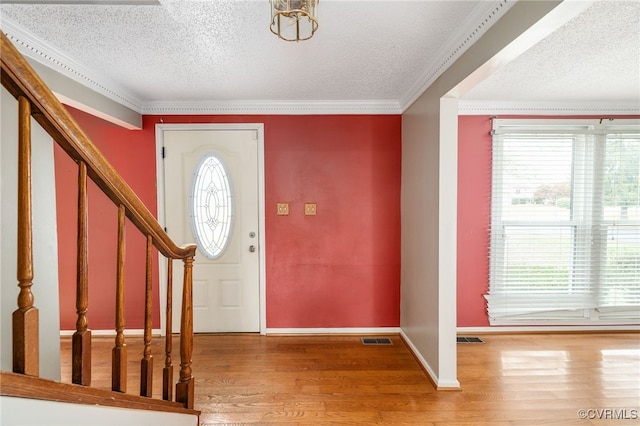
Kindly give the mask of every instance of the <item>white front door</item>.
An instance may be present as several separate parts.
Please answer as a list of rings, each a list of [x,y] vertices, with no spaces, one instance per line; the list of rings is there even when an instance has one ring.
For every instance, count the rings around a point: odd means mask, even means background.
[[[178,243],[196,242],[198,247],[193,269],[193,300],[194,332],[260,332],[259,238],[258,173],[258,130],[163,130],[164,146],[165,223],[169,236]],[[182,287],[182,267],[175,261],[173,301],[181,301]],[[179,325],[180,311],[179,304],[174,304],[173,323]]]

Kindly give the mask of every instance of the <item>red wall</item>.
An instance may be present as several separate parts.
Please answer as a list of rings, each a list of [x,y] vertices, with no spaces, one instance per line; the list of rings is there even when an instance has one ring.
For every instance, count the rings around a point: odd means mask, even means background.
[[[156,212],[155,123],[207,123],[240,122],[265,123],[265,138],[267,328],[379,327],[399,325],[401,116],[144,116],[142,131],[128,131],[71,108],[74,117],[152,212]],[[489,116],[459,116],[458,182],[457,325],[461,327],[483,327],[489,325],[484,297],[488,287],[491,163],[491,124]],[[90,185],[90,297],[89,320],[92,329],[114,329],[116,209],[96,188]],[[75,322],[75,262],[77,166],[57,149],[55,153],[56,162],[60,259],[61,324],[63,329],[73,329]],[[126,306],[128,328],[143,328],[144,242],[130,223],[127,231]],[[304,202],[315,202],[318,206],[318,216],[303,216]],[[276,205],[280,202],[289,202],[290,216],[276,216]],[[154,322],[158,326],[158,281],[154,279]],[[556,118],[594,118],[581,116]]]
[[[126,131],[80,112],[71,110],[82,127],[152,211],[156,212],[155,163],[155,123],[205,123],[240,122],[265,123],[265,169],[267,328],[399,326],[400,262],[400,204],[401,116],[144,116],[142,131]],[[115,208],[93,189],[90,193],[90,295],[89,324],[92,329],[113,329],[115,262]],[[76,166],[56,151],[57,190],[60,251],[61,325],[63,329],[73,329],[75,322],[75,244]],[[142,328],[144,277],[144,240],[129,226],[127,246],[127,327]],[[304,202],[317,202],[317,216],[303,216]],[[277,202],[289,202],[290,216],[276,216]],[[156,307],[158,296],[157,278],[154,282]],[[158,322],[157,308],[154,316]]]
[[[457,292],[457,327],[482,327],[489,326],[485,300],[483,296],[487,292],[489,283],[489,236],[491,201],[491,116],[459,116],[458,163],[458,183]],[[598,119],[601,116],[502,116],[499,118]],[[639,116],[613,116],[610,118],[640,118]]]
[[[115,305],[117,218],[117,207],[89,180],[88,190],[89,206],[88,218],[89,224],[89,299],[88,319],[90,329],[115,329]],[[80,126],[132,188],[151,212],[156,214],[155,168],[155,146],[137,143],[143,131],[129,131],[72,108],[68,108]],[[54,143],[58,229],[61,329],[74,329],[77,316],[75,306],[77,214],[77,192],[78,166]],[[143,328],[146,241],[128,219],[125,226],[126,244],[125,285],[125,324],[127,328]],[[154,324],[159,325],[159,302],[158,283],[156,278],[154,282],[153,314]],[[157,278],[157,254],[154,253],[154,274]]]
[[[460,116],[458,132],[458,204],[457,255],[457,326],[462,327],[472,327],[489,326],[484,296],[488,288],[489,264],[488,250],[489,246],[489,233],[491,202],[491,122],[488,116]]]
[[[76,110],[70,109],[76,119],[152,212],[156,212],[155,123],[208,123],[241,122],[265,123],[265,140],[267,328],[377,327],[399,325],[401,116],[144,116],[142,131],[128,131]],[[491,124],[489,116],[460,116],[459,121],[458,197],[457,322],[458,327],[483,327],[489,325],[484,297],[488,287],[491,162]],[[89,320],[92,329],[114,329],[116,208],[94,187],[90,186],[90,297]],[[77,166],[57,149],[56,160],[60,262],[61,325],[63,329],[73,329],[75,322],[75,262]],[[145,243],[130,223],[127,231],[126,306],[128,328],[142,328]],[[315,202],[318,206],[318,216],[303,216],[304,202]],[[276,216],[277,202],[289,202],[290,216]],[[158,281],[154,279],[154,322],[158,326]]]

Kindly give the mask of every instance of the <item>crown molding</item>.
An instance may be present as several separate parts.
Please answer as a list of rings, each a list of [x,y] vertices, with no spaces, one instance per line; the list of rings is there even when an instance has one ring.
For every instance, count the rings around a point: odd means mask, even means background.
[[[391,115],[403,113],[398,102],[389,100],[339,101],[324,100],[320,101],[262,101],[258,100],[238,101],[190,101],[186,102],[174,101],[144,102],[127,92],[127,90],[105,76],[90,70],[58,49],[19,26],[6,17],[1,17],[2,30],[23,55],[42,64],[112,100],[121,104],[141,114],[168,114],[179,115],[202,114],[230,115],[235,114],[254,115],[265,114],[276,115],[349,114],[364,114]]]
[[[24,55],[64,75],[104,96],[141,114],[171,114],[175,115],[204,114],[227,115],[264,115],[365,114],[393,115],[401,114],[454,62],[470,47],[499,19],[516,3],[512,0],[479,1],[474,11],[462,24],[456,34],[439,49],[430,65],[420,76],[400,100],[310,101],[268,101],[258,100],[236,101],[170,101],[144,102],[107,77],[87,68],[45,41],[26,31],[6,17],[1,17],[2,30]],[[628,115],[640,113],[640,105],[636,102],[595,102],[587,103],[473,101],[459,100],[459,113],[463,115],[508,114],[529,115],[614,114]]]
[[[455,35],[450,38],[448,43],[443,44],[435,55],[431,63],[401,98],[399,102],[403,112],[407,110],[426,89],[441,75],[499,19],[504,15],[515,2],[511,0],[496,0],[492,1],[480,1],[470,16],[464,21]]]
[[[16,47],[24,56],[36,61],[114,101],[119,103],[137,112],[141,112],[142,102],[115,82],[107,77],[89,69],[50,44],[24,29],[9,19],[3,16],[0,21],[2,30]]]
[[[640,102],[629,101],[621,102],[544,102],[522,101],[490,101],[468,100],[459,100],[458,105],[458,111],[459,115],[599,115],[604,114],[627,115],[640,115]]]
[[[178,115],[201,115],[205,114],[218,115],[329,115],[333,114],[352,115],[368,114],[381,115],[398,115],[403,113],[397,101],[332,101],[328,100],[316,101],[259,101],[231,101],[209,102],[154,102],[146,104],[142,109],[142,114],[149,115],[167,114]]]
[[[53,46],[17,25],[3,16],[1,23],[2,30],[24,56],[34,60],[116,102],[141,114],[167,114],[178,115],[201,114],[230,115],[235,114],[253,115],[266,114],[274,115],[351,114],[401,114],[402,111],[397,101],[378,100],[368,101],[249,101],[196,101],[182,102],[176,101],[144,102],[129,93],[122,87],[105,76],[90,70]]]

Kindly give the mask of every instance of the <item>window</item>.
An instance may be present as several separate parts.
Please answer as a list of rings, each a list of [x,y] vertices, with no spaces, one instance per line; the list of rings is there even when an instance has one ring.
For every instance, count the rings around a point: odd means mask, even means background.
[[[594,322],[638,323],[640,319],[640,121],[634,120],[505,120],[493,122],[492,198],[489,291],[486,296],[491,324],[513,324],[551,322]]]
[[[222,256],[229,242],[233,216],[231,187],[229,177],[223,164],[215,155],[206,155],[200,161],[193,174],[191,201],[191,217],[193,232],[200,250],[210,259],[216,259]]]

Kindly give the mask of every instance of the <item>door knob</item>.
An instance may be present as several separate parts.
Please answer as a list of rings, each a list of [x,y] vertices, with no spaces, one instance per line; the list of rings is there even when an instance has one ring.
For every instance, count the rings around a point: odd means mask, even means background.
[[[255,245],[250,245],[249,247],[249,251],[253,253],[254,251],[255,253],[256,249]]]

